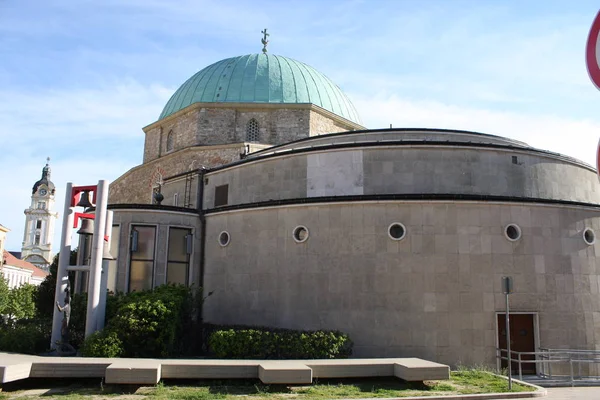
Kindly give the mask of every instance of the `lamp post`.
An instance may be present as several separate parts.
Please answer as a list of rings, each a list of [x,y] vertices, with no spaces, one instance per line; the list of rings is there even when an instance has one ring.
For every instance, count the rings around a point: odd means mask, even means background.
[[[508,372],[508,388],[510,392],[512,389],[512,368],[510,338],[510,329],[509,306],[509,295],[513,290],[513,282],[512,277],[507,276],[502,278],[502,288],[505,295],[506,312],[505,317],[507,350]]]

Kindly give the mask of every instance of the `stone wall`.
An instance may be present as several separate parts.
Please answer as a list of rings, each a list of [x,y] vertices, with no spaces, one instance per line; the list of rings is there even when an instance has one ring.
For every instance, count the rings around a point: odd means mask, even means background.
[[[203,143],[195,137],[199,134],[198,122],[202,117],[199,109],[191,109],[191,110],[178,116],[177,118],[169,119],[159,126],[154,126],[146,131],[146,137],[144,149],[144,164],[172,152]],[[173,150],[167,151],[167,137],[170,132],[173,136]]]
[[[197,105],[191,106],[186,111],[157,122],[145,128],[144,164],[171,153],[167,149],[167,137],[172,131],[173,139],[173,151],[193,146],[221,145],[247,141],[247,125],[252,118],[258,122],[260,129],[260,143],[275,145],[286,143],[313,135],[344,131],[350,129],[331,118],[311,110],[311,105],[307,104],[289,108],[268,106],[262,108],[254,103],[252,106],[234,105],[227,107],[201,107]]]
[[[454,146],[436,147],[424,145],[356,148],[355,147],[282,155],[224,169],[206,174],[209,181],[206,187],[204,208],[212,208],[215,186],[229,184],[229,205],[284,199],[327,196],[395,194],[462,194],[521,197],[573,201],[600,204],[600,185],[593,169],[573,161],[550,154],[532,152],[527,149],[508,150]]]
[[[337,329],[349,334],[355,344],[355,357],[418,357],[454,365],[495,364],[496,332],[496,314],[504,310],[504,296],[501,290],[501,276],[513,276],[515,293],[511,295],[511,310],[538,314],[539,347],[594,349],[600,340],[597,328],[600,318],[600,244],[587,245],[581,237],[586,226],[600,233],[600,213],[595,209],[527,204],[460,202],[376,202],[368,203],[319,204],[234,211],[207,215],[205,291],[215,291],[204,310],[205,321],[218,324],[242,324],[299,329]],[[406,226],[406,236],[400,241],[391,240],[387,229],[394,221]],[[508,223],[518,223],[522,232],[522,238],[512,243],[503,234]],[[298,244],[291,236],[297,225],[307,226],[309,233],[308,241]],[[217,238],[221,231],[229,231],[230,243],[223,248]]]
[[[226,146],[202,147],[192,147],[172,153],[153,161],[133,168],[111,183],[109,191],[109,204],[150,204],[152,200],[152,189],[161,175],[163,179],[204,166],[210,168],[240,160],[240,154],[246,151],[245,143],[239,143]],[[194,191],[193,200],[194,208],[196,203],[196,196]]]
[[[333,133],[344,132],[349,130],[348,127],[338,122],[319,113],[314,111],[310,111],[310,136],[316,136],[324,134]]]

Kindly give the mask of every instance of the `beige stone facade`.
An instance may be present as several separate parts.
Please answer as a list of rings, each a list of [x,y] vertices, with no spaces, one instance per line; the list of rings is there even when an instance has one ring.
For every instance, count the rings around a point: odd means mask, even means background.
[[[391,201],[387,202],[358,202],[287,206],[224,212],[207,215],[205,289],[215,293],[206,304],[205,317],[209,322],[274,326],[297,329],[337,329],[349,333],[355,344],[355,355],[359,357],[399,356],[423,358],[451,364],[493,364],[498,340],[496,314],[504,311],[504,297],[500,285],[502,276],[509,275],[514,278],[515,293],[511,297],[511,310],[535,314],[538,347],[596,349],[600,333],[594,326],[600,315],[600,277],[598,244],[588,245],[583,238],[584,228],[600,229],[599,209],[513,203]],[[406,236],[397,242],[388,236],[388,227],[396,221],[406,227]],[[522,237],[512,243],[504,235],[505,226],[512,223],[520,225]],[[297,243],[291,235],[296,226],[306,226],[310,235],[304,243]],[[217,239],[221,231],[230,233],[230,243],[223,248]]]

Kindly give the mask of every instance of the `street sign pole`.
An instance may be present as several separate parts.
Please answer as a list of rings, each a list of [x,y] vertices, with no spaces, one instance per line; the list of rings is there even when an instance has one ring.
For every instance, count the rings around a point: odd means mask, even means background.
[[[512,391],[512,369],[511,348],[510,329],[509,306],[509,294],[513,291],[512,277],[502,277],[502,284],[503,292],[505,295],[505,300],[506,308],[505,319],[506,333],[507,351],[508,373],[508,387],[509,391]]]
[[[588,35],[585,54],[586,64],[587,69],[590,79],[596,88],[600,90],[600,10],[593,21],[593,22]],[[600,142],[597,151],[597,156],[596,160],[598,177],[600,180]]]

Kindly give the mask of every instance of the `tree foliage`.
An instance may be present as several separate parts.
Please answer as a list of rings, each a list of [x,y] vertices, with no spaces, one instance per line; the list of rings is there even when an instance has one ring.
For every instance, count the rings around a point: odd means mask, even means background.
[[[0,316],[4,314],[9,302],[9,293],[10,291],[7,280],[5,279],[0,275]],[[1,319],[0,317],[0,321],[1,323]]]
[[[35,318],[36,310],[34,299],[37,290],[36,286],[29,284],[24,284],[10,290],[8,296],[8,304],[3,313],[8,316],[8,320],[12,321]]]

